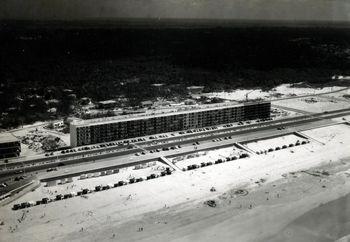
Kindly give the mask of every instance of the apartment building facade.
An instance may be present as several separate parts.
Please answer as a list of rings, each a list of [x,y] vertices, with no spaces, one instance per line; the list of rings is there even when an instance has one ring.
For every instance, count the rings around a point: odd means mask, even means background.
[[[0,134],[0,159],[10,158],[13,157],[17,157],[20,155],[21,149],[21,144],[19,140],[11,135],[6,133],[4,134]]]
[[[98,143],[106,142],[155,134],[176,131],[198,128],[217,125],[239,121],[266,118],[270,117],[271,102],[260,102],[258,103],[248,103],[239,105],[223,106],[177,112],[148,116],[134,117],[122,119],[99,121],[90,120],[71,124],[70,129],[71,146],[73,147]]]

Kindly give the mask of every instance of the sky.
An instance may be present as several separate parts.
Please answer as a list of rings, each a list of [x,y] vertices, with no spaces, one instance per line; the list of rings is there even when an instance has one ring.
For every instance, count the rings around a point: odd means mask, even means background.
[[[0,19],[61,20],[69,20],[97,18],[196,18],[223,19],[276,20],[283,20],[342,21],[350,21],[350,0],[0,0]]]

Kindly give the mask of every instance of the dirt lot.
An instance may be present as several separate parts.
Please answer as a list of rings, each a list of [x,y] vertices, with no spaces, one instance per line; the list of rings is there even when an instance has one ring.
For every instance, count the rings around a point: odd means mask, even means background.
[[[302,96],[306,95],[317,94],[334,91],[343,89],[344,87],[337,86],[331,87],[318,88],[304,87],[294,87],[290,84],[283,84],[269,91],[263,91],[260,89],[243,89],[235,90],[231,92],[222,92],[212,93],[206,94],[210,97],[217,97],[230,100],[238,101],[242,101],[246,100],[246,95],[248,92],[248,97],[250,100],[259,99],[265,99],[267,100],[286,97],[297,96]]]
[[[318,113],[322,112],[342,109],[347,108],[349,108],[349,102],[344,100],[335,100],[320,96],[316,96],[318,97],[312,97],[300,98],[289,100],[282,100],[273,102],[273,105],[274,104],[285,107],[305,111],[305,112]]]

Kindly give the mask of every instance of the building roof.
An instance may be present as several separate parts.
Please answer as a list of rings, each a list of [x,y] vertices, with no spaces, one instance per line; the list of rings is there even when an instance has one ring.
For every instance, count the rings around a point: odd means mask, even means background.
[[[194,89],[195,90],[200,89],[204,89],[204,86],[188,86],[187,89],[189,90],[193,90]]]
[[[0,143],[3,143],[14,142],[18,141],[18,139],[10,133],[0,133]]]
[[[153,105],[153,102],[151,101],[142,101],[141,104],[144,105]]]
[[[114,100],[106,100],[104,101],[100,101],[97,103],[104,105],[109,104],[113,104],[117,102]]]
[[[130,121],[150,118],[170,116],[173,115],[179,115],[183,114],[200,112],[207,111],[217,110],[235,107],[246,106],[257,104],[271,103],[267,101],[262,101],[260,102],[253,102],[237,104],[227,103],[221,103],[205,105],[195,105],[181,106],[178,110],[174,111],[167,112],[161,113],[154,114],[156,113],[146,113],[130,115],[115,116],[113,117],[93,119],[77,121],[73,122],[72,124],[77,127],[82,126],[91,126],[112,123]]]

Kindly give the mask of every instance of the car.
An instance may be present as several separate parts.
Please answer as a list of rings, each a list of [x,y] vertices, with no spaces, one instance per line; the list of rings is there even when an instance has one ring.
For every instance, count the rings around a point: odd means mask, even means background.
[[[5,183],[1,183],[0,185],[0,189],[1,188],[7,187],[7,184]]]
[[[57,168],[51,168],[47,169],[47,172],[56,171],[57,171]]]
[[[18,176],[17,178],[16,176],[14,180],[16,181],[23,180],[25,178],[22,176]]]
[[[82,195],[83,193],[84,195],[89,193],[89,189],[83,189],[82,191]]]
[[[46,204],[50,202],[50,199],[48,198],[42,198],[41,202],[42,200],[42,204]]]
[[[19,204],[14,204],[12,209],[15,210],[17,210],[21,208],[21,205]]]

